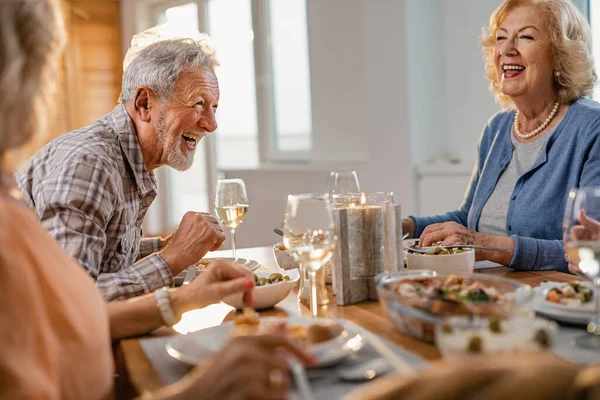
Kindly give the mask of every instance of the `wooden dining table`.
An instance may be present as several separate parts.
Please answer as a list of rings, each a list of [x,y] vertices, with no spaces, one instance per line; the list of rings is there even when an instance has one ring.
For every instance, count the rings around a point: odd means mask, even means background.
[[[350,321],[427,360],[438,360],[441,356],[434,344],[427,343],[408,336],[398,331],[393,324],[386,316],[378,301],[365,301],[351,305],[341,306],[336,305],[336,300],[330,286],[328,286],[329,304],[319,307],[319,317],[342,318]],[[178,334],[175,329],[160,328],[150,334],[121,341],[115,347],[116,366],[118,375],[117,392],[118,397],[125,398],[157,389],[165,385],[152,366],[141,347],[140,340],[161,336]],[[504,267],[494,267],[478,270],[476,272],[510,278],[534,287],[545,281],[567,282],[580,279],[575,276],[555,271],[518,271]],[[286,316],[311,315],[308,305],[298,301],[296,292],[292,291],[286,299],[273,308],[259,312],[261,316]],[[236,312],[233,308],[223,304],[208,306],[200,312],[201,316],[195,315],[195,321],[202,321],[202,328],[218,325],[234,317]],[[238,257],[259,261],[267,270],[279,270],[270,247],[238,249]],[[211,253],[210,257],[231,257],[231,251],[220,251]],[[182,324],[191,322],[182,320]]]

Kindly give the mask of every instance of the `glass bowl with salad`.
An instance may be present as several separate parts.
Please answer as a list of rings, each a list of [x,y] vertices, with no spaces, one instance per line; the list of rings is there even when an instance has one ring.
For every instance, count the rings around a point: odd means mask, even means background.
[[[532,288],[515,280],[478,273],[445,274],[427,270],[414,270],[406,272],[380,274],[376,278],[379,300],[388,317],[401,332],[422,340],[433,342],[435,338],[435,326],[451,316],[494,316],[505,317],[522,310],[522,306],[530,301],[532,296]]]

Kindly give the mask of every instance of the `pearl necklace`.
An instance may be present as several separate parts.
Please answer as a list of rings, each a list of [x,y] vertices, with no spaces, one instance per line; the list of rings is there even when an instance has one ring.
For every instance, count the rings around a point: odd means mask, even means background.
[[[514,128],[515,134],[519,137],[523,139],[528,139],[536,135],[542,131],[548,126],[555,116],[559,108],[560,104],[556,102],[551,112],[544,122],[540,126],[529,133],[522,133],[519,129],[519,125],[518,121],[519,111],[517,110],[515,114],[514,121]]]

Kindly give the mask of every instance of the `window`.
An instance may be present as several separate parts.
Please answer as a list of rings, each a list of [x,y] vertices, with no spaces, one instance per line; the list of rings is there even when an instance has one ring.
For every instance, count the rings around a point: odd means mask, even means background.
[[[221,99],[217,119],[219,126],[215,136],[218,169],[255,168],[263,161],[308,160],[312,142],[312,132],[309,67],[306,10],[306,0],[155,0],[149,5],[152,23],[167,23],[188,29],[195,29],[208,32],[212,39],[221,65],[217,71],[221,92]]]
[[[309,151],[311,147],[311,114],[308,44],[306,37],[306,9],[305,0],[269,0],[269,17],[271,37],[270,57],[272,61],[274,97],[275,131],[274,145],[276,152],[297,151]]]

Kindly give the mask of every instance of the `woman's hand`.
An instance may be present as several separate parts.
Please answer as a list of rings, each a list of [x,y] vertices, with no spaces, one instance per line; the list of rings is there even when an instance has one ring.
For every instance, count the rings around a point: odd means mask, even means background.
[[[571,263],[568,264],[568,269],[570,273],[576,275],[585,276],[585,274],[583,272],[578,266]]]
[[[571,229],[571,239],[575,241],[600,241],[600,223],[594,219],[589,217],[584,210],[579,210],[578,221],[581,225],[573,226]]]
[[[233,264],[229,261],[218,259],[208,265],[208,267],[186,286],[183,286],[172,292],[170,296],[174,312],[179,318],[185,312],[193,309],[202,308],[211,304],[217,303],[226,296],[236,293],[243,293],[244,304],[250,307],[254,305],[255,301],[252,294],[254,286],[254,280],[252,274],[244,268]]]
[[[510,253],[503,253],[491,251],[476,250],[476,260],[488,260],[505,265],[509,264],[512,258],[514,250],[514,240],[509,237],[492,236],[477,232],[455,222],[443,222],[445,223],[432,224],[426,227],[419,240],[420,247],[426,247],[430,246],[434,243],[439,242],[444,246],[449,246],[462,244],[467,245],[478,245],[494,247],[506,249]]]
[[[268,335],[239,337],[231,339],[220,351],[216,353],[202,366],[195,369],[181,381],[182,388],[178,399],[273,399],[287,399],[290,386],[289,368],[286,357],[293,356],[306,365],[312,365],[315,361],[313,357],[305,352],[282,335],[272,334]]]

